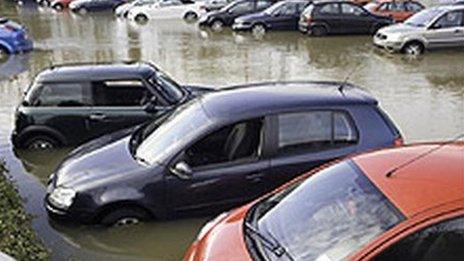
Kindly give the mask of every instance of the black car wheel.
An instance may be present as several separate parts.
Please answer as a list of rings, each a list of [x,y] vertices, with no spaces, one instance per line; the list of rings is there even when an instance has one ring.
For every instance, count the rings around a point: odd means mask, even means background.
[[[0,62],[2,62],[7,59],[7,58],[9,55],[9,51],[4,47],[0,45]]]
[[[221,20],[217,19],[215,20],[211,23],[211,27],[214,31],[218,32],[222,31],[224,26],[224,22]]]
[[[265,35],[266,31],[266,27],[262,24],[257,24],[253,25],[251,30],[253,35],[257,37],[261,37]]]
[[[423,44],[419,42],[415,41],[408,43],[403,47],[402,51],[403,53],[408,55],[415,56],[422,54],[424,52],[425,48]]]
[[[135,18],[135,21],[139,23],[143,24],[147,23],[148,19],[148,17],[146,15],[142,14],[137,14]]]
[[[54,5],[53,8],[58,11],[62,11],[64,8],[62,4],[58,3]]]
[[[57,147],[59,143],[54,139],[48,136],[43,135],[39,135],[28,139],[22,143],[22,147],[31,150],[48,150],[53,149]]]
[[[185,21],[189,22],[193,22],[197,20],[198,19],[198,15],[196,13],[192,12],[189,12],[185,14],[184,19]]]
[[[81,15],[84,15],[88,13],[88,12],[87,8],[83,7],[82,7],[78,9],[77,12],[78,13]]]
[[[133,207],[124,207],[112,211],[102,217],[100,223],[106,226],[122,226],[133,225],[139,223],[139,222],[148,220],[150,216],[147,212],[142,209]]]
[[[49,4],[50,3],[46,0],[40,0],[38,3],[39,5],[44,6],[48,6]]]
[[[310,33],[313,37],[314,36],[318,37],[327,35],[327,29],[325,27],[321,26],[316,26],[312,28],[311,27]]]

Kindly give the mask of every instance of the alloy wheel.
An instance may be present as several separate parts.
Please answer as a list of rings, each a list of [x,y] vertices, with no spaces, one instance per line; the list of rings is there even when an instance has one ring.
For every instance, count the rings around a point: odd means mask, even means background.
[[[196,20],[197,20],[197,15],[194,13],[187,13],[185,16],[185,20],[188,22],[192,22]]]
[[[216,20],[212,23],[211,27],[214,31],[219,32],[223,30],[224,24],[221,20]]]
[[[28,145],[28,149],[33,150],[45,150],[54,148],[54,144],[51,142],[46,140],[42,140],[40,139],[32,142]]]
[[[252,29],[252,34],[257,37],[263,37],[266,32],[266,28],[261,24],[256,24],[258,25],[254,25]]]
[[[409,45],[405,47],[405,53],[408,55],[412,56],[416,56],[420,55],[423,51],[423,49],[421,45],[417,44],[409,44]]]
[[[79,14],[84,15],[88,13],[86,12],[88,12],[86,8],[80,8],[78,11]]]
[[[134,217],[126,217],[118,220],[114,225],[116,227],[120,227],[125,226],[138,224],[139,223],[139,219]]]

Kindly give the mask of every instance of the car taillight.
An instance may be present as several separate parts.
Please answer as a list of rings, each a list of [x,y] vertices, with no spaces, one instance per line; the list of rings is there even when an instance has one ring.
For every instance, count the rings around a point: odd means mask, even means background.
[[[312,17],[311,16],[308,16],[306,17],[306,21],[309,25],[312,21]]]
[[[404,141],[403,138],[400,137],[394,140],[394,146],[397,147],[404,145]]]

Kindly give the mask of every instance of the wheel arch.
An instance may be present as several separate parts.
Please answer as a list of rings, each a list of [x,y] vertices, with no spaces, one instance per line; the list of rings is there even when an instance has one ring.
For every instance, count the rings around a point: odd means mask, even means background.
[[[0,39],[0,47],[3,48],[10,54],[14,53],[14,51],[11,45],[9,44],[5,41]]]
[[[133,199],[127,199],[123,200],[118,200],[110,202],[104,205],[97,209],[95,214],[93,220],[96,223],[100,223],[103,218],[108,215],[112,212],[118,209],[125,208],[129,208],[138,209],[146,213],[150,218],[154,219],[158,218],[157,217],[153,212],[138,201]]]
[[[60,143],[60,145],[67,145],[66,138],[58,131],[52,128],[45,126],[28,126],[30,127],[26,127],[23,131],[22,130],[18,137],[18,144],[21,146],[24,141],[25,141],[32,136],[37,135],[44,135],[52,138],[58,140],[56,141]]]
[[[311,23],[309,27],[311,29],[315,27],[322,27],[328,32],[326,33],[330,33],[330,29],[329,25],[323,22],[314,22],[316,23]]]

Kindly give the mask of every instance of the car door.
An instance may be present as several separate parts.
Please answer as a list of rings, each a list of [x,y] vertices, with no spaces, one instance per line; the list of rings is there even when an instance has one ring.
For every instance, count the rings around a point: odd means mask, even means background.
[[[340,33],[344,31],[343,29],[345,26],[346,21],[344,21],[342,15],[341,17],[340,9],[340,5],[337,3],[326,3],[328,4],[323,4],[317,13],[317,16],[315,17],[317,22],[327,25],[329,33]]]
[[[252,13],[255,9],[255,2],[253,1],[242,1],[244,2],[239,2],[228,10],[227,9],[227,14],[228,15],[224,16],[226,25],[231,25],[235,19],[236,18],[242,15],[249,14],[247,13]]]
[[[271,169],[269,175],[267,175],[268,183],[272,187],[278,186],[297,176],[333,159],[342,157],[356,151],[358,138],[357,130],[349,113],[342,111],[323,110],[311,110],[302,112],[286,113],[275,115],[272,121],[272,129],[276,130],[273,135],[274,154],[271,157]]]
[[[166,174],[166,185],[167,201],[172,211],[179,213],[200,210],[226,209],[254,198],[262,194],[266,187],[262,182],[269,168],[269,160],[264,157],[263,148],[265,143],[264,122],[261,118],[230,124],[216,129],[187,147],[178,158],[174,160],[170,166],[171,171]],[[183,163],[187,164],[191,170],[190,178],[183,179],[173,174],[173,169]],[[236,156],[231,156],[236,152]]]
[[[464,32],[463,19],[464,13],[461,11],[449,11],[437,19],[427,30],[424,37],[428,40],[429,48],[454,47],[461,46],[464,40]]]
[[[368,33],[373,25],[372,21],[371,16],[368,12],[361,7],[357,5],[350,3],[340,3],[341,10],[341,14],[346,23],[345,27],[343,29],[344,32],[350,34],[361,34]]]
[[[143,80],[139,79],[123,79],[119,80],[97,81],[92,82],[92,107],[90,115],[88,116],[90,129],[94,137],[113,132],[117,130],[134,126],[156,118],[165,112],[167,108],[157,93],[149,88]]]
[[[272,28],[278,30],[286,30],[295,29],[298,19],[298,13],[296,7],[296,3],[289,2],[284,4],[280,7],[280,8],[274,11],[272,15],[273,17]]]

